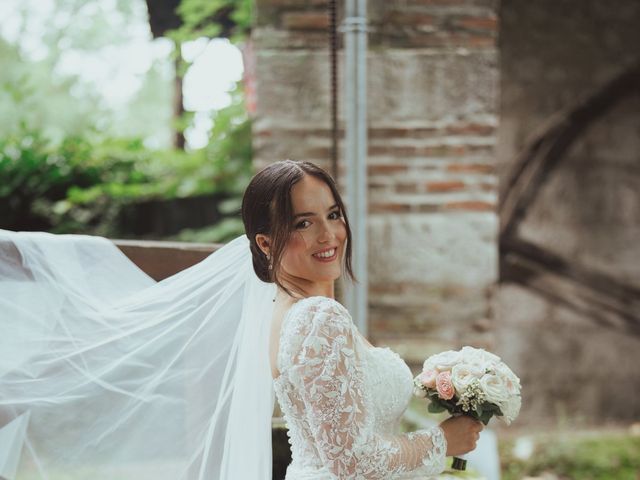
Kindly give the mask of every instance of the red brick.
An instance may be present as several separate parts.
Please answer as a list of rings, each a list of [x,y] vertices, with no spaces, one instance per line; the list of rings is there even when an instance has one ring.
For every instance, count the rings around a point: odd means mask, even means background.
[[[464,190],[466,188],[466,184],[461,181],[437,181],[435,182],[428,182],[425,184],[428,192],[447,192]]]
[[[456,47],[479,48],[496,48],[497,41],[495,35],[483,35],[455,34],[439,32],[434,33],[420,34],[420,33],[403,38],[401,44],[405,47],[409,46],[422,48],[427,47]]]
[[[326,147],[314,147],[308,149],[304,151],[304,154],[310,158],[316,159],[325,158],[330,158],[330,148]]]
[[[414,183],[400,183],[395,185],[395,191],[398,193],[417,193],[418,189],[416,184]]]
[[[456,24],[465,28],[476,30],[489,30],[496,31],[498,26],[498,21],[496,17],[462,17],[455,20]]]
[[[396,10],[396,11],[389,12],[385,20],[385,25],[390,23],[405,26],[417,26],[434,25],[435,21],[435,17],[431,15],[407,11],[400,11]]]
[[[469,164],[461,164],[455,163],[447,165],[446,170],[450,172],[476,173],[490,174],[494,172],[494,166],[487,164],[479,164],[475,163]]]
[[[374,156],[410,157],[459,156],[463,155],[471,151],[478,151],[477,146],[459,145],[440,145],[423,147],[407,146],[386,146],[378,145],[369,147],[369,155]],[[480,146],[480,149],[487,150],[489,147]]]
[[[374,213],[405,213],[411,211],[411,206],[407,204],[401,203],[371,203],[369,206],[369,212]]]
[[[406,165],[384,164],[378,164],[374,165],[368,165],[368,175],[375,175],[379,174],[383,175],[391,173],[402,173],[407,172],[408,169]]]
[[[439,6],[456,5],[466,5],[469,3],[468,0],[410,0],[410,4],[415,5]]]
[[[405,128],[368,128],[368,136],[370,139],[377,138],[381,138],[385,139],[390,138],[405,138],[411,136],[413,129]]]
[[[494,211],[496,207],[492,203],[480,201],[458,201],[456,202],[449,202],[443,205],[444,208],[448,210],[456,210],[479,211]]]
[[[431,137],[438,133],[438,129],[433,127],[413,128],[400,127],[402,128],[370,128],[368,133],[369,138],[381,139],[392,138],[420,138]]]
[[[329,15],[325,12],[290,12],[284,14],[282,18],[283,26],[288,29],[309,30],[327,30],[329,23]]]
[[[446,128],[446,133],[452,135],[479,135],[486,136],[491,135],[495,133],[495,127],[492,125],[472,123],[467,124],[451,125]]]
[[[458,156],[466,154],[468,151],[468,146],[464,145],[439,145],[441,146],[424,147],[420,149],[420,154],[423,156]]]
[[[369,155],[375,156],[376,155],[406,156],[411,156],[416,155],[417,151],[416,147],[410,146],[369,146]]]
[[[467,40],[469,46],[476,47],[495,47],[497,42],[495,37],[475,36],[470,36]]]
[[[421,213],[433,213],[441,211],[441,207],[440,205],[428,204],[422,204],[418,206],[418,211]]]

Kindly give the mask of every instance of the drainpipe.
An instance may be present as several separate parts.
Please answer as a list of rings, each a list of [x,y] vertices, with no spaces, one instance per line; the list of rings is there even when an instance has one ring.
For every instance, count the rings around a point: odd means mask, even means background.
[[[354,284],[348,281],[344,283],[344,300],[359,331],[366,337],[368,332],[367,311],[368,303],[367,248],[367,141],[366,56],[367,52],[366,11],[366,0],[346,0],[345,9],[345,17],[342,29],[345,35],[345,104],[346,127],[345,144],[347,205],[352,231],[352,246],[354,274],[360,283]]]

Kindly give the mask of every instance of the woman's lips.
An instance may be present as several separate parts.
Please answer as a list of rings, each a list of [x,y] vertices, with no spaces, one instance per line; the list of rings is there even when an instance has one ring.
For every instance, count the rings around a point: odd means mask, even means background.
[[[330,257],[319,257],[315,255],[312,255],[313,258],[318,261],[324,263],[328,263],[334,261],[337,257],[338,252],[338,248],[334,248],[334,254]]]

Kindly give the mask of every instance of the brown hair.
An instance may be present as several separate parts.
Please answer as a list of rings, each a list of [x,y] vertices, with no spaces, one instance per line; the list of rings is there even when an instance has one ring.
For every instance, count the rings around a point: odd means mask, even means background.
[[[290,291],[282,285],[277,274],[286,244],[294,228],[291,188],[306,175],[311,175],[325,182],[330,189],[344,219],[347,236],[347,242],[344,258],[345,269],[351,280],[356,281],[352,270],[351,249],[351,232],[344,204],[333,179],[328,173],[311,162],[284,160],[269,165],[254,176],[245,191],[242,203],[242,217],[246,234],[249,239],[254,271],[262,281],[276,284],[291,296]],[[270,251],[273,270],[269,270],[269,261],[256,242],[256,234],[269,235],[271,242]]]

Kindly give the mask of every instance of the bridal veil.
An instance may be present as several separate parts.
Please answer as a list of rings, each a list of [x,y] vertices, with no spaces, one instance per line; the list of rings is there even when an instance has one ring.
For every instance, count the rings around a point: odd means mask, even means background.
[[[0,230],[0,478],[11,479],[226,480],[271,480],[271,420],[274,398],[267,345],[276,286],[260,281],[253,271],[248,239],[243,234],[206,258],[203,262],[157,283],[132,264],[111,241],[97,237],[26,232],[19,233]]]

